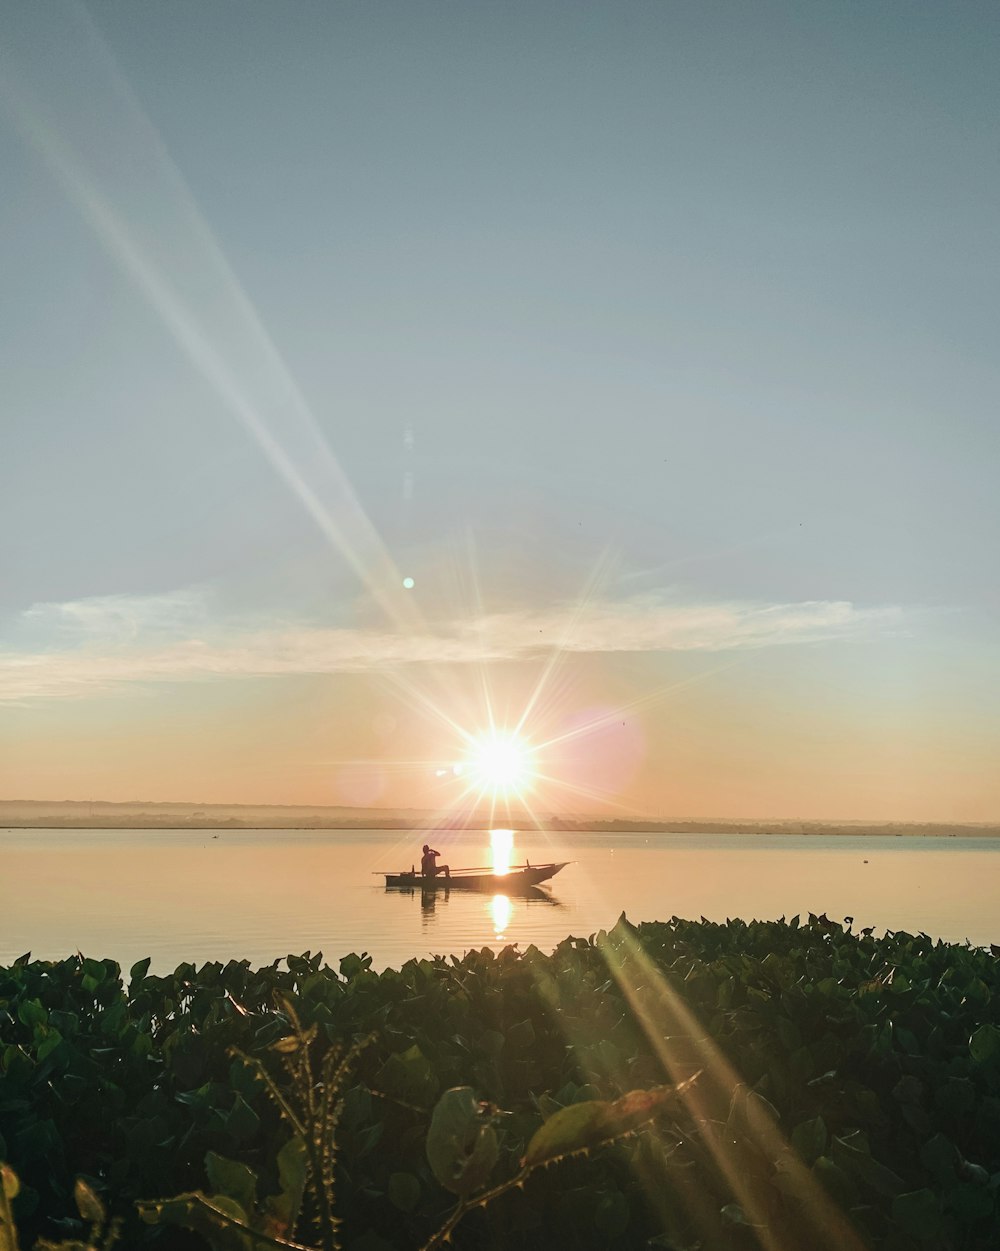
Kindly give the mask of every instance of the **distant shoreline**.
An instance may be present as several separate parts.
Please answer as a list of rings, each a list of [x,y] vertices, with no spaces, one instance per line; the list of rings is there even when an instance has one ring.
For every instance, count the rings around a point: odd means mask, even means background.
[[[554,833],[624,836],[638,834],[679,835],[692,834],[767,837],[974,838],[1000,838],[1000,826],[871,825],[801,824],[790,825],[741,823],[639,823],[615,822],[574,823],[550,821],[537,828]],[[426,830],[483,831],[492,828],[488,822],[447,826],[400,820],[342,822],[268,823],[230,819],[211,822],[181,822],[148,819],[144,820],[78,820],[61,822],[43,819],[0,822],[0,831],[102,830],[123,831],[160,830],[166,832],[204,831],[224,832],[261,831],[283,832],[420,831]],[[535,828],[531,822],[506,822],[519,832]]]
[[[564,816],[541,814],[536,822],[525,812],[508,812],[491,820],[488,811],[464,815],[464,819],[448,819],[424,809],[354,807],[327,805],[204,804],[189,802],[0,800],[0,830],[54,829],[271,830],[396,830],[405,831],[486,830],[500,826],[523,830],[539,826],[553,833],[636,834],[735,834],[769,836],[795,835],[1000,838],[1000,823],[896,822],[867,820],[837,821],[779,818],[768,820],[718,817],[712,819],[646,818],[599,818],[582,812]]]

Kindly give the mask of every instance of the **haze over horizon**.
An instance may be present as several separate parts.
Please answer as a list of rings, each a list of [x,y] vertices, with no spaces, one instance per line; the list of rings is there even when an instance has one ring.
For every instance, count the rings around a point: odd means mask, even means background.
[[[0,797],[163,802],[448,809],[464,801],[470,735],[518,727],[532,754],[530,802],[540,811],[704,818],[985,823],[1000,821],[1000,684],[998,291],[996,118],[1000,13],[995,5],[579,4],[326,4],[66,3],[0,6],[0,272],[5,454],[0,461]]]
[[[654,828],[683,832],[738,831],[744,833],[842,833],[877,834],[889,831],[940,836],[951,833],[1000,837],[1000,822],[895,822],[858,818],[827,822],[790,814],[758,818],[660,813],[639,817],[620,812],[597,814],[584,811],[553,814],[536,810],[494,812],[487,803],[481,810],[450,811],[376,806],[200,803],[187,801],[17,800],[0,799],[0,825],[13,829],[217,829],[231,826],[242,829],[452,829],[494,830],[505,827],[522,834],[534,827],[546,831],[614,828],[616,832],[647,832]]]

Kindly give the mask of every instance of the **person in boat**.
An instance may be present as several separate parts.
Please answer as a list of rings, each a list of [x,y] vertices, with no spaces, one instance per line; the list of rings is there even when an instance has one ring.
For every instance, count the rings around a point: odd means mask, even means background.
[[[436,862],[440,852],[431,848],[426,844],[422,847],[421,874],[426,877],[433,877],[443,872],[446,878],[450,877],[450,867],[446,865],[438,866]]]

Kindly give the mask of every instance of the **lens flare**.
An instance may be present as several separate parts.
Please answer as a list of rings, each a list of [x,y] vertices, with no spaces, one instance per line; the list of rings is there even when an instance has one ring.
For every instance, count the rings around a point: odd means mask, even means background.
[[[534,774],[531,749],[525,740],[516,735],[494,730],[471,741],[467,764],[473,782],[482,793],[497,796],[519,795],[530,789]]]

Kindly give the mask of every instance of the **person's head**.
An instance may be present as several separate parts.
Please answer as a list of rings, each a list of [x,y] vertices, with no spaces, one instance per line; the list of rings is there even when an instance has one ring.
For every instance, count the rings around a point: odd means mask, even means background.
[[[428,854],[429,850],[429,846],[428,844],[424,844],[422,850],[423,854]]]

